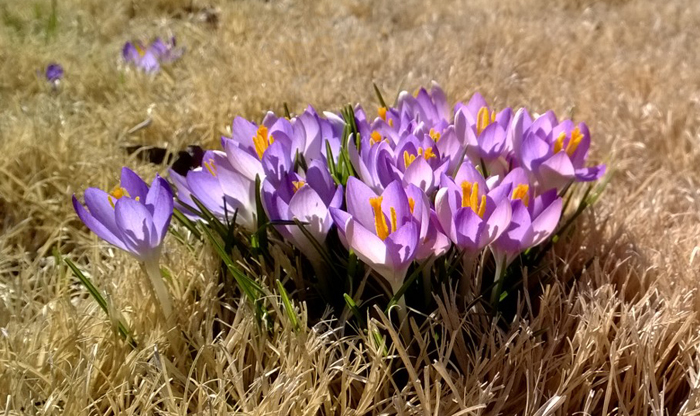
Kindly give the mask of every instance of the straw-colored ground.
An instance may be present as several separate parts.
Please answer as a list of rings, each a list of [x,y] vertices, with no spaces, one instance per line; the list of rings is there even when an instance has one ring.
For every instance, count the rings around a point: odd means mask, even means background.
[[[700,3],[689,0],[654,0],[376,1],[142,1],[71,0],[57,2],[57,27],[49,30],[50,2],[2,0],[0,4],[0,371],[0,409],[6,414],[279,414],[364,414],[368,413],[518,415],[628,414],[633,415],[700,414],[700,282],[698,250],[700,194],[700,54]],[[151,144],[176,149],[196,143],[212,147],[235,115],[259,118],[266,109],[281,111],[283,100],[296,112],[309,103],[329,110],[355,100],[376,106],[371,84],[374,80],[388,94],[426,84],[435,78],[453,100],[465,100],[477,89],[498,107],[526,105],[536,112],[550,108],[588,122],[594,135],[593,160],[610,162],[618,172],[599,205],[580,224],[574,244],[556,247],[557,280],[523,305],[509,333],[493,327],[480,315],[459,316],[449,304],[436,313],[432,331],[424,329],[418,347],[438,332],[444,348],[428,357],[414,344],[409,356],[401,346],[385,355],[364,339],[339,337],[331,324],[294,332],[285,317],[275,314],[276,332],[260,333],[248,307],[218,303],[214,261],[208,251],[190,252],[169,239],[163,263],[171,272],[181,332],[167,336],[154,322],[154,310],[141,291],[141,272],[131,259],[90,235],[73,212],[69,197],[88,186],[114,187],[120,167],[127,164],[148,177],[167,167],[146,165],[122,151],[125,144]],[[126,39],[173,32],[188,50],[181,60],[153,79],[120,68],[120,48]],[[104,314],[52,254],[54,248],[72,259],[91,276],[133,328],[141,344],[134,352],[112,332]],[[51,61],[63,63],[67,74],[56,94],[35,73]],[[597,258],[583,275],[574,281],[568,267],[593,255]],[[407,366],[410,382],[394,381],[389,370]],[[211,325],[229,307],[227,322]],[[128,131],[144,120],[151,120],[149,127]]]

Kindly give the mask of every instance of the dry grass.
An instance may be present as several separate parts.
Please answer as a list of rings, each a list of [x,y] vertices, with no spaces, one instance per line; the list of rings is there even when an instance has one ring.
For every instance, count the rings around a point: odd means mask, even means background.
[[[366,2],[358,0],[206,2],[202,0],[140,2],[73,0],[59,2],[56,36],[46,36],[49,1],[0,1],[0,317],[0,408],[7,414],[223,414],[236,411],[248,414],[404,414],[633,415],[700,414],[700,309],[698,261],[700,157],[700,55],[696,54],[700,28],[700,3],[694,1],[480,0]],[[595,212],[585,218],[572,243],[555,249],[556,281],[523,296],[519,313],[507,332],[477,314],[460,315],[449,293],[407,350],[397,342],[386,355],[370,340],[338,334],[331,321],[295,332],[284,315],[274,314],[274,332],[260,332],[249,307],[219,303],[215,261],[204,247],[191,252],[169,240],[164,264],[171,272],[183,344],[179,349],[169,346],[168,337],[153,320],[154,311],[140,285],[140,272],[130,259],[89,235],[72,211],[68,196],[89,186],[112,187],[123,164],[149,175],[166,167],[145,165],[123,151],[123,145],[137,143],[178,149],[194,142],[212,147],[235,114],[257,118],[268,108],[279,111],[284,100],[296,112],[308,104],[335,109],[351,100],[373,103],[372,80],[391,93],[438,79],[452,100],[465,99],[478,89],[499,107],[527,105],[537,112],[550,108],[589,122],[594,135],[593,159],[612,161],[618,173]],[[182,60],[153,79],[118,68],[120,45],[130,37],[160,34],[171,30],[188,49]],[[129,321],[141,344],[133,351],[113,334],[104,315],[51,254],[55,246],[87,271]],[[34,72],[54,60],[64,64],[67,78],[56,94]],[[204,22],[203,6],[214,6],[219,25]],[[591,255],[596,260],[580,277],[571,273]],[[148,118],[151,126],[129,134],[129,129]],[[269,307],[279,309],[277,298],[269,297]],[[378,317],[372,324],[383,329],[387,324]],[[305,320],[304,304],[298,304],[300,317]]]

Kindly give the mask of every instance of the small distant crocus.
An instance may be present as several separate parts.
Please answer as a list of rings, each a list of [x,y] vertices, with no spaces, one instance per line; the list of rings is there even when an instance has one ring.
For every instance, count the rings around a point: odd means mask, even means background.
[[[420,225],[412,214],[410,201],[400,181],[394,181],[379,195],[358,179],[350,176],[347,183],[346,195],[347,211],[334,208],[330,208],[331,215],[347,245],[357,254],[358,258],[386,279],[395,294],[403,284],[408,268],[415,257],[420,235]]]
[[[102,239],[132,255],[143,264],[163,309],[165,316],[169,317],[172,311],[171,301],[161,277],[158,264],[163,240],[167,232],[173,212],[173,196],[170,186],[163,178],[156,176],[150,188],[146,184],[136,173],[124,167],[121,174],[121,183],[109,193],[97,188],[87,188],[84,195],[87,210],[73,194],[73,205],[76,212],[85,225]]]
[[[126,42],[122,50],[122,56],[127,63],[131,63],[142,70],[148,73],[157,72],[160,68],[161,64],[170,63],[178,59],[182,55],[183,51],[181,48],[177,48],[175,37],[171,37],[168,41],[165,42],[158,38],[147,47],[140,41]]]
[[[59,64],[55,63],[50,63],[46,68],[45,72],[45,76],[48,81],[55,86],[58,84],[63,77],[64,73],[63,67]]]
[[[333,223],[329,210],[331,208],[340,208],[343,201],[343,186],[336,186],[328,171],[327,167],[322,160],[317,159],[310,162],[305,178],[293,172],[285,175],[281,182],[275,185],[268,175],[262,186],[262,197],[265,210],[271,221],[290,221],[296,219],[306,223],[305,227],[319,244],[324,244],[328,233]],[[309,259],[317,272],[322,269],[322,260],[315,246],[296,225],[279,225],[275,227]]]

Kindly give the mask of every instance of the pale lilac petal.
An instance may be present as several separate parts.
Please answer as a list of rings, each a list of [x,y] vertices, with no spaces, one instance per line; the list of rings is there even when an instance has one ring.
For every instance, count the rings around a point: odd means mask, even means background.
[[[512,215],[510,224],[506,232],[496,240],[495,245],[499,250],[511,253],[518,253],[529,246],[533,237],[530,214],[529,215],[528,210],[520,200],[513,201],[512,210]]]
[[[400,227],[394,232],[388,236],[384,242],[387,251],[392,260],[390,261],[395,268],[400,268],[411,262],[415,255],[417,248],[419,236],[419,228],[415,221],[410,221]]]
[[[229,161],[232,167],[249,179],[254,181],[258,175],[262,180],[265,176],[262,164],[257,157],[252,155],[243,149],[236,143],[230,140],[225,142],[225,150]]]
[[[116,223],[114,225],[115,230],[113,231],[104,224],[99,221],[82,206],[74,195],[72,199],[75,211],[83,223],[94,233],[109,243],[125,251],[129,251],[124,243],[118,236],[118,232],[116,229]],[[113,218],[111,222],[115,222]]]
[[[289,210],[293,218],[297,218],[303,222],[308,222],[306,229],[310,231],[320,244],[324,241],[328,230],[324,228],[324,221],[328,213],[328,209],[316,192],[308,185],[300,188],[292,197],[289,203]]]
[[[148,192],[148,187],[146,183],[134,172],[127,167],[123,167],[121,173],[121,178],[120,182],[121,186],[125,189],[130,197],[135,199],[138,197],[141,201],[145,200],[146,196]]]
[[[606,171],[606,165],[598,165],[598,166],[576,169],[575,176],[577,181],[588,182],[593,181],[598,179],[604,175]]]
[[[116,222],[113,204],[118,200],[99,188],[87,188],[84,193],[84,197],[85,203],[90,213],[98,222],[102,224],[115,235],[119,235],[118,229]],[[110,197],[112,202],[110,204]]]
[[[354,177],[349,177],[346,186],[346,201],[348,213],[352,216],[363,226],[369,229],[375,229],[373,211],[369,201],[372,198],[377,197],[376,193],[361,181]]]
[[[541,212],[532,222],[532,227],[534,234],[533,240],[530,245],[533,246],[539,244],[547,238],[549,237],[556,227],[561,217],[562,209],[562,198],[558,198]]]
[[[497,123],[490,123],[479,137],[479,153],[481,158],[488,159],[493,159],[499,156],[503,152],[505,145],[506,134],[504,129]]]
[[[240,147],[247,149],[254,149],[254,145],[253,138],[256,137],[258,128],[255,124],[239,116],[234,118],[232,125],[232,139],[239,144]]]
[[[167,232],[173,212],[173,198],[172,191],[169,184],[161,176],[156,176],[148,193],[145,199],[145,204],[146,207],[151,214],[157,239],[161,242]],[[142,204],[144,200],[140,200]]]
[[[471,251],[480,250],[483,246],[481,240],[482,232],[486,223],[470,208],[462,208],[458,210],[454,220],[455,224],[455,231],[457,238],[456,244],[461,248]]]
[[[270,178],[274,184],[280,184],[286,173],[288,173],[293,167],[293,163],[290,156],[289,149],[284,146],[282,142],[276,141],[270,145],[264,153],[262,159],[262,165],[265,176]]]
[[[512,214],[511,204],[509,200],[504,198],[498,202],[495,208],[486,221],[485,233],[483,245],[488,244],[502,235],[506,230],[511,222]]]
[[[434,175],[432,169],[424,157],[418,156],[409,166],[404,173],[403,182],[405,185],[412,184],[420,188],[425,192],[432,191],[434,184]]]
[[[523,141],[521,149],[520,160],[523,167],[529,171],[535,171],[546,157],[550,154],[550,146],[534,134],[529,134]]]
[[[401,182],[397,180],[388,185],[382,194],[383,199],[382,202],[382,212],[389,218],[391,218],[391,208],[395,210],[397,221],[397,226],[399,226],[411,218],[410,210],[406,193]],[[389,221],[386,223],[391,226]]]
[[[115,205],[115,214],[117,225],[120,231],[121,238],[132,253],[134,253],[140,260],[144,261],[151,258],[158,253],[158,248],[161,242],[153,223],[153,219],[148,209],[141,203],[129,198],[120,198]]]
[[[351,218],[346,225],[345,234],[349,245],[355,252],[360,259],[371,267],[380,266],[387,266],[391,267],[390,261],[385,243],[376,235]]]

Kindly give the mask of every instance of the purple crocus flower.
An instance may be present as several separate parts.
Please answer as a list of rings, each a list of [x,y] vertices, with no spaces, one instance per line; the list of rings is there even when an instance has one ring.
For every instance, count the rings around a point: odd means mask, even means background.
[[[500,236],[510,224],[511,216],[510,200],[489,192],[486,181],[483,177],[467,160],[461,166],[453,180],[443,174],[441,188],[436,195],[435,208],[437,216],[442,227],[455,245],[469,253],[473,254],[481,250]]]
[[[176,60],[182,55],[183,51],[181,48],[177,48],[175,38],[171,37],[169,41],[163,42],[159,37],[147,47],[141,41],[126,42],[122,50],[122,56],[127,63],[132,63],[137,67],[148,73],[153,73],[158,71],[162,63],[170,63]]]
[[[263,205],[270,220],[275,221],[283,220],[288,221],[296,219],[307,223],[306,228],[319,244],[324,244],[327,235],[333,222],[329,210],[331,208],[340,208],[343,201],[343,187],[335,185],[324,162],[320,158],[310,162],[305,178],[293,172],[286,174],[279,184],[274,184],[269,175],[262,184]],[[277,230],[301,251],[312,263],[318,272],[323,261],[314,245],[296,225],[276,225]]]
[[[173,197],[170,185],[162,178],[157,175],[150,187],[135,173],[124,166],[121,173],[121,184],[109,193],[96,188],[87,188],[84,195],[87,211],[74,195],[72,199],[74,208],[79,217],[88,228],[100,237],[115,246],[129,253],[142,263],[166,320],[172,315],[172,301],[162,278],[158,264],[162,243],[169,226],[173,212]]]
[[[183,204],[193,208],[198,208],[191,196],[196,197],[206,208],[220,220],[231,220],[235,215],[237,224],[250,231],[254,231],[256,227],[255,200],[255,183],[232,168],[224,152],[218,151],[206,151],[203,157],[201,167],[188,172],[185,178],[173,171],[169,172],[176,186],[178,198]],[[191,219],[195,216],[185,206],[183,210]]]
[[[84,192],[87,211],[74,195],[73,204],[78,215],[88,228],[100,237],[115,246],[130,253],[139,260],[145,262],[151,261],[159,257],[161,245],[168,228],[173,211],[173,198],[171,188],[163,178],[156,176],[150,189],[140,177],[128,168],[124,167],[121,174],[121,184],[109,193],[96,188],[89,188]]]
[[[538,189],[542,191],[554,188],[560,190],[574,181],[583,182],[593,181],[603,176],[606,170],[606,165],[585,167],[590,145],[590,133],[585,123],[574,124],[570,119],[558,123],[556,117],[552,112],[548,112],[531,122],[529,116],[525,110],[517,112],[513,125],[513,144],[519,164],[537,181]]]
[[[456,111],[455,118],[455,131],[466,147],[466,155],[475,165],[483,163],[490,174],[503,175],[507,172],[509,165],[507,157],[512,148],[508,134],[513,114],[511,109],[507,108],[498,113],[491,109],[479,93],[475,93],[467,105],[460,105]]]
[[[513,213],[511,223],[506,231],[491,246],[497,261],[504,261],[506,265],[510,264],[521,252],[542,242],[551,235],[559,222],[562,212],[562,199],[558,197],[556,189],[551,189],[536,197],[534,191],[530,185],[525,171],[520,168],[516,168],[506,176],[501,184],[493,192],[505,196],[510,200]]]
[[[440,126],[441,128],[450,123],[452,116],[451,111],[444,92],[437,83],[433,81],[430,93],[424,88],[419,89],[414,96],[405,91],[399,94],[397,102],[397,110],[399,114],[406,114],[409,119],[413,119],[420,123],[424,123],[432,127]]]
[[[420,234],[420,225],[412,214],[408,197],[400,181],[394,181],[379,195],[357,178],[348,178],[346,194],[347,212],[336,208],[330,208],[331,215],[349,249],[353,249],[359,258],[388,281],[394,293],[401,287],[407,271],[417,252]]]
[[[64,74],[63,67],[59,64],[55,63],[51,63],[46,67],[45,74],[46,79],[51,83],[55,85],[61,80]]]
[[[290,120],[293,130],[291,155],[293,159],[298,151],[308,161],[322,157],[327,158],[326,150],[326,143],[329,144],[335,162],[337,163],[340,152],[341,144],[341,139],[345,123],[343,119],[334,113],[324,113],[325,118],[319,116],[313,107],[310,106],[300,115]]]
[[[232,137],[222,137],[222,145],[232,167],[250,180],[254,181],[257,175],[262,181],[266,174],[263,165],[264,156],[271,147],[277,156],[268,163],[284,163],[279,167],[286,168],[291,167],[292,157],[292,138],[294,134],[294,129],[290,121],[284,118],[279,118],[273,113],[268,113],[259,126],[241,117],[236,117],[232,123]],[[279,180],[282,172],[277,171],[280,175]]]

